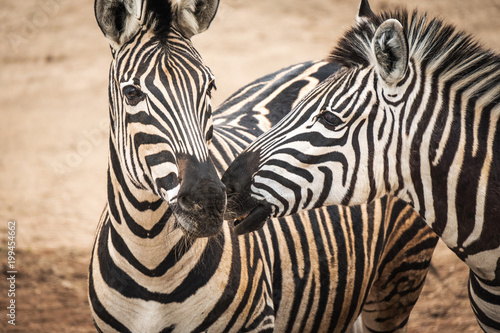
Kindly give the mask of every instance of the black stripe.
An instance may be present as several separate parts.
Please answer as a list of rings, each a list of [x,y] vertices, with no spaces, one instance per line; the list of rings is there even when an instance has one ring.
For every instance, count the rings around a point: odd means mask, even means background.
[[[93,268],[93,264],[95,256],[96,247],[98,247],[101,243],[97,241],[97,240],[102,238],[100,236],[96,241],[93,247],[91,259],[89,267],[88,289],[90,302],[93,310],[100,319],[113,328],[118,331],[126,333],[130,331],[107,311],[100,301],[97,295],[94,287]],[[102,226],[103,228],[107,228],[109,224],[109,220],[107,216],[106,216]],[[94,323],[98,331],[102,331],[98,328],[94,319]],[[98,248],[98,252],[100,251]]]
[[[313,208],[315,208],[322,207],[327,199],[331,189],[331,185],[333,182],[333,175],[330,169],[326,167],[322,166],[318,168],[324,175],[324,178],[322,190]]]
[[[498,295],[494,295],[490,293],[485,290],[477,283],[475,274],[471,271],[469,275],[469,282],[468,286],[469,294],[475,294],[481,299],[487,300],[488,302],[493,301],[492,304],[496,305],[500,304],[499,297]],[[500,330],[500,322],[494,319],[487,316],[473,299],[472,297],[469,297],[470,302],[475,315],[482,328],[486,331],[488,327],[496,330]],[[486,327],[482,326],[485,325]]]
[[[337,276],[338,283],[335,289],[335,297],[333,305],[333,311],[329,327],[328,328],[328,332],[333,332],[340,323],[341,323],[340,318],[341,313],[346,300],[345,295],[347,290],[346,287],[349,273],[347,269],[342,269],[342,267],[349,267],[347,253],[347,241],[344,234],[341,232],[334,232],[333,236],[334,236],[336,246],[335,248],[335,252],[337,256],[337,261],[336,265],[340,268],[337,270],[338,278]],[[339,218],[332,219],[333,224],[334,222],[333,230],[342,230],[342,226],[339,224],[341,220],[339,215]]]
[[[136,222],[128,212],[126,207],[120,195],[119,202],[121,211],[123,218],[131,232],[136,236],[144,239],[147,238],[151,239],[156,237],[163,231],[166,224],[168,220],[172,214],[172,211],[169,207],[163,216],[152,228],[148,230]]]
[[[318,303],[313,324],[310,330],[312,332],[319,332],[321,329],[321,325],[323,317],[327,309],[330,296],[330,288],[331,274],[333,266],[331,262],[326,258],[325,254],[327,253],[326,248],[329,244],[325,244],[323,238],[321,237],[322,229],[327,232],[326,227],[321,222],[325,223],[325,217],[321,220],[317,219],[314,211],[309,211],[308,214],[314,236],[315,234],[314,243],[316,248],[316,252],[320,254],[319,269],[319,274],[318,278],[319,282],[319,289],[312,287],[312,291],[316,290],[316,295],[310,295],[310,300],[317,299],[317,303]],[[296,223],[296,227],[300,230],[301,234],[305,234],[303,222],[297,217]]]
[[[360,165],[360,155],[361,157],[360,151],[361,149],[359,141],[359,134],[363,128],[364,123],[365,125],[365,120],[361,120],[357,126],[353,131],[352,136],[352,147],[357,158],[355,160],[354,166],[351,166],[352,174],[347,191],[344,197],[341,201],[341,205],[347,206],[349,203],[354,193],[355,188],[357,184],[357,176]],[[344,170],[345,173],[347,173],[347,166]]]

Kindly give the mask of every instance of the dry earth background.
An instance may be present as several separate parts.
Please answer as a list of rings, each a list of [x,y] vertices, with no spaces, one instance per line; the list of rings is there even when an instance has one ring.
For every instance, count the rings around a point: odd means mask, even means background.
[[[0,238],[0,265],[2,272],[0,283],[0,332],[94,332],[86,298],[87,267],[95,228],[105,201],[107,154],[107,74],[110,57],[108,46],[94,19],[92,0],[32,0],[14,1],[0,0]],[[339,36],[353,21],[357,6],[357,0],[252,0],[222,0],[218,14],[209,31],[194,38],[194,43],[217,78],[218,91],[213,94],[216,106],[239,87],[262,75],[291,64],[307,60],[324,58]],[[434,271],[429,275],[425,289],[410,319],[410,332],[480,332],[466,298],[467,269],[444,245],[437,248],[433,261]],[[488,47],[500,52],[500,0],[423,0],[405,3],[401,0],[371,0],[374,11],[396,5],[417,6],[441,17],[474,34]],[[16,260],[18,273],[16,283],[17,318],[15,328],[7,324],[7,252],[7,223],[9,219],[17,220],[17,243]]]

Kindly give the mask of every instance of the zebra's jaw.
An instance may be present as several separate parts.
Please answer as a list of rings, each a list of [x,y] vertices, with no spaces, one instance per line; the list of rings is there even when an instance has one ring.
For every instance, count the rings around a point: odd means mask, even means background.
[[[240,235],[261,229],[265,223],[273,214],[273,206],[266,202],[255,198],[247,191],[241,191],[232,186],[226,187],[227,193],[227,206],[223,216],[227,220],[234,220],[233,224],[234,232],[238,235]]]

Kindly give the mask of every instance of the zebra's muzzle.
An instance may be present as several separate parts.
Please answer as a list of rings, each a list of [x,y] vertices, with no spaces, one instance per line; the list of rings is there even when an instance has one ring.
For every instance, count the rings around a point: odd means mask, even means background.
[[[171,205],[178,222],[184,231],[186,233],[193,237],[207,237],[214,236],[222,230],[223,220],[223,216],[226,206],[226,189],[224,185],[221,181],[211,160],[201,162],[197,160],[192,156],[184,154],[177,154],[177,163],[179,170],[179,177],[178,179],[180,184],[176,199]]]

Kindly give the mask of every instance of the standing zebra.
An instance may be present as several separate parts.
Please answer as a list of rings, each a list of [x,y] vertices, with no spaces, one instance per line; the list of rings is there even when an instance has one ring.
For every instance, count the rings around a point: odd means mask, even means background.
[[[238,152],[290,110],[292,103],[338,69],[338,65],[321,62],[304,63],[276,72],[243,88],[221,107],[213,128],[209,95],[214,85],[213,77],[188,38],[206,29],[217,11],[218,1],[135,1],[97,0],[95,6],[96,17],[100,27],[110,41],[113,58],[109,75],[110,130],[107,204],[99,223],[89,270],[89,301],[97,331],[125,332],[278,331],[313,332],[318,331],[343,332],[349,329],[362,311],[365,325],[379,330],[404,332],[409,314],[419,295],[437,238],[409,206],[397,200],[380,200],[370,205],[353,208],[330,207],[307,212],[287,220],[283,227],[267,226],[256,233],[239,237],[222,220],[225,204],[225,192],[216,172],[216,164],[222,171]],[[215,161],[210,157],[208,147],[210,140],[213,145]]]
[[[411,204],[449,247],[470,267],[469,294],[472,307],[481,327],[487,332],[500,332],[500,225],[498,218],[500,207],[500,135],[498,128],[500,113],[500,57],[478,45],[470,36],[437,19],[429,19],[427,15],[403,10],[376,15],[371,11],[367,1],[362,0],[356,26],[346,32],[329,58],[345,66],[317,87],[279,124],[252,144],[229,168],[223,179],[234,201],[243,205],[230,205],[237,215],[251,214],[238,225],[243,230],[252,230],[263,223],[262,219],[268,216],[285,216],[302,210],[332,204],[352,205],[370,202],[387,194],[396,196]]]

